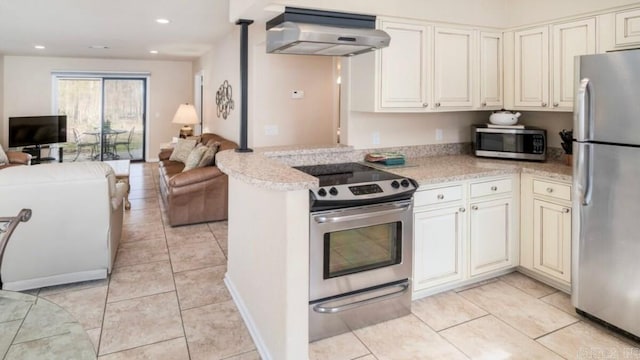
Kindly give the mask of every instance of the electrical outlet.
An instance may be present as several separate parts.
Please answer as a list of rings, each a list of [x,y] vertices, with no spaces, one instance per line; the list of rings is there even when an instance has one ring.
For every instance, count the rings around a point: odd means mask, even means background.
[[[274,136],[278,135],[279,131],[278,125],[265,125],[264,128],[265,135],[270,136]]]
[[[380,143],[380,133],[378,132],[373,132],[372,135],[372,144],[375,145],[379,145]]]
[[[291,98],[294,99],[303,99],[304,97],[304,91],[300,90],[292,90],[291,93]]]
[[[442,141],[443,139],[443,130],[438,128],[435,131],[435,137],[436,141]]]

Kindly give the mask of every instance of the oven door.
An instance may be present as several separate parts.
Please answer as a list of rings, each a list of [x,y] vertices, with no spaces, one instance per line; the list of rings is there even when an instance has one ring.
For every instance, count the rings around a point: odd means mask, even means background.
[[[412,199],[394,202],[358,207],[317,212],[310,215],[310,300],[314,301],[410,278],[412,269],[411,257],[412,216]]]

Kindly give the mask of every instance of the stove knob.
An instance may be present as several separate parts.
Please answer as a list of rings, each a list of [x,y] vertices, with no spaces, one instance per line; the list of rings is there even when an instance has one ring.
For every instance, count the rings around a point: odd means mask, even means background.
[[[322,188],[318,190],[318,195],[322,197],[326,196],[327,194],[326,190],[323,188]]]
[[[402,187],[409,187],[410,183],[407,179],[403,179],[401,182]]]
[[[391,186],[395,189],[398,189],[400,187],[400,183],[399,185],[398,181],[395,180],[391,182]]]
[[[338,189],[334,188],[336,187],[331,187],[333,188],[330,188],[329,193],[334,196],[337,195],[338,195]]]

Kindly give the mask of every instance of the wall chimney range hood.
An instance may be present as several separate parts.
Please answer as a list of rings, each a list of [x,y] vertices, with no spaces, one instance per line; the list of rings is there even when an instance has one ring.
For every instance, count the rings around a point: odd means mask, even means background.
[[[390,36],[384,31],[375,29],[375,16],[314,10],[286,7],[284,13],[268,21],[266,25],[267,33],[267,53],[282,54],[316,55],[335,56],[350,56],[368,52],[377,49],[387,47],[390,42]]]

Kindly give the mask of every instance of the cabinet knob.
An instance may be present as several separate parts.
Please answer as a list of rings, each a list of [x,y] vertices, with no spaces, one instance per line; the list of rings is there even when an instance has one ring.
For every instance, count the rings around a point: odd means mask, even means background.
[[[482,102],[481,105],[482,107],[486,107],[487,105],[487,103],[486,102]]]
[[[553,103],[554,108],[555,107],[559,107],[559,103]]]
[[[568,208],[564,208],[563,211],[565,213],[569,213],[570,211],[570,209]]]
[[[478,210],[478,206],[474,205],[470,208],[472,208],[472,210]]]
[[[547,189],[546,187],[546,191],[549,193],[552,193],[553,192],[553,188],[549,187]]]
[[[436,103],[435,104],[436,107],[440,107],[442,105],[438,102]]]
[[[438,200],[442,200],[444,199],[444,195],[442,194],[438,194],[437,197]]]
[[[459,207],[459,212],[463,213],[467,210],[463,207],[461,207],[460,209]]]
[[[541,106],[543,107],[547,107],[547,103],[546,102],[542,102]]]
[[[430,105],[427,103],[423,103],[422,106],[426,108],[427,107]]]
[[[492,186],[491,189],[493,191],[497,191],[498,190],[497,186]]]

